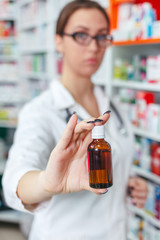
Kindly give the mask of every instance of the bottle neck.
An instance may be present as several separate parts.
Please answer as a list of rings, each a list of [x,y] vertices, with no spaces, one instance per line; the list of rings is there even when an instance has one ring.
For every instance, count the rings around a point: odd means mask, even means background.
[[[93,142],[103,142],[104,140],[104,138],[99,138],[101,139],[96,138],[98,139],[93,139]]]

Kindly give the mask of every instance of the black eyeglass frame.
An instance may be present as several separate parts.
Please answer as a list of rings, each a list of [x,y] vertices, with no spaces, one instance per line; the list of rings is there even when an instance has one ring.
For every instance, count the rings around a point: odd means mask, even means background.
[[[104,34],[92,36],[87,33],[85,33],[89,38],[90,36],[90,41],[86,44],[80,43],[79,40],[78,42],[76,38],[77,34],[84,33],[82,32],[73,32],[72,34],[66,33],[65,32],[61,34],[63,35],[61,36],[66,36],[71,37],[78,43],[81,45],[86,46],[87,46],[91,43],[92,39],[95,39],[98,46],[102,48],[106,48],[107,47],[107,43],[106,46],[102,47],[99,43],[99,41],[98,37],[104,35],[102,36],[106,35],[106,39],[104,40],[108,40],[110,41],[110,45],[109,46],[112,44],[113,40],[113,36],[108,34]]]

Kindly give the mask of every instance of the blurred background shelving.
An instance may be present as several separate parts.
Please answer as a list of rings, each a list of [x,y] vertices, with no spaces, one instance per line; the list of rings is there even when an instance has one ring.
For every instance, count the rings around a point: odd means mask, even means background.
[[[109,54],[109,60],[111,63],[111,70],[107,79],[106,90],[108,94],[120,104],[124,112],[128,117],[132,123],[135,136],[135,155],[133,161],[132,173],[142,177],[148,181],[149,191],[148,198],[144,209],[139,209],[132,204],[132,199],[128,198],[128,212],[129,216],[128,227],[128,239],[133,240],[138,240],[159,239],[160,237],[160,180],[160,160],[159,156],[160,136],[160,130],[159,126],[160,120],[160,100],[159,96],[160,90],[160,63],[159,59],[160,53],[160,13],[159,2],[154,0],[110,0],[110,14],[112,29],[111,33],[114,37],[114,42]]]
[[[160,240],[160,199],[159,195],[160,181],[160,117],[160,76],[160,69],[160,13],[159,2],[156,0],[101,0],[100,3],[109,11],[112,24],[112,33],[114,37],[114,42],[112,47],[106,53],[102,66],[93,78],[94,82],[105,87],[107,94],[121,104],[121,107],[132,123],[135,136],[135,155],[132,169],[133,173],[144,178],[148,181],[150,193],[145,207],[142,211],[131,205],[131,198],[128,205],[129,213],[129,228],[128,239],[133,240],[146,240],[150,239],[154,240],[153,236],[158,236]],[[2,177],[8,154],[8,151],[12,143],[17,121],[17,116],[19,111],[25,102],[35,97],[47,88],[52,80],[61,74],[62,64],[62,58],[56,51],[54,43],[54,37],[56,21],[58,15],[63,6],[71,0],[61,0],[57,1],[49,0],[1,0],[0,3],[0,175]],[[137,13],[140,14],[141,8],[137,6],[146,2],[151,3],[153,9],[152,19],[148,18],[152,24],[152,31],[150,25],[144,29],[141,24],[137,14],[135,24],[132,18],[125,21],[129,14],[124,14],[124,10],[131,15],[131,9],[136,5]],[[20,215],[16,211],[10,210],[0,211],[0,221],[15,222],[19,223],[22,219]],[[144,10],[152,11],[152,8],[145,5]],[[123,25],[124,21],[128,24]]]
[[[17,21],[17,5],[16,1],[1,0],[0,3],[0,221],[7,222],[16,223],[20,223],[20,213],[11,209],[7,207],[4,201],[2,189],[1,180],[5,166],[8,152],[13,140],[14,131],[16,126],[16,121],[18,112],[21,107],[25,101],[24,97],[21,93],[22,85],[20,81],[19,74],[19,55],[18,44]]]

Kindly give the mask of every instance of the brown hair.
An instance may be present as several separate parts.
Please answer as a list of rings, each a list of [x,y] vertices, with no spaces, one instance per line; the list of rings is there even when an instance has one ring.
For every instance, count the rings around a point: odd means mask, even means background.
[[[76,10],[83,9],[91,9],[95,8],[101,11],[105,17],[108,24],[108,30],[109,32],[110,24],[109,18],[104,8],[98,3],[93,1],[87,0],[76,0],[69,3],[64,7],[60,13],[58,20],[57,19],[56,34],[63,36],[64,29],[70,17]]]

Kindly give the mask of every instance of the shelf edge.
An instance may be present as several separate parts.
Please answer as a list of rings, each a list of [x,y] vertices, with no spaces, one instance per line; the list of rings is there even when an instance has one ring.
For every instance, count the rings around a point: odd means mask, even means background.
[[[140,167],[134,166],[133,164],[132,169],[132,171],[143,177],[144,177],[158,184],[160,184],[160,177],[159,176],[154,174],[150,172],[147,172],[147,170],[145,170]]]
[[[150,132],[146,132],[148,131],[144,129],[144,130],[134,126],[133,124],[133,130],[134,134],[140,136],[154,140],[160,142],[160,134],[156,133],[154,134]]]
[[[148,214],[144,211],[146,210],[140,209],[130,204],[127,204],[127,206],[128,210],[140,216],[146,220],[147,221],[154,225],[155,227],[160,228],[160,220],[155,219],[157,218],[152,217]]]

